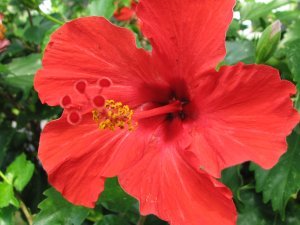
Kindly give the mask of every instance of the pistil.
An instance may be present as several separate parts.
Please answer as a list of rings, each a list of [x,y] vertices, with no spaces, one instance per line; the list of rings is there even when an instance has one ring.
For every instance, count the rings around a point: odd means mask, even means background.
[[[142,119],[148,118],[161,115],[166,115],[170,113],[173,113],[182,111],[182,105],[180,101],[176,100],[177,101],[172,102],[167,105],[161,106],[162,107],[157,107],[152,109],[139,112],[137,112],[135,113],[133,118],[137,120]]]

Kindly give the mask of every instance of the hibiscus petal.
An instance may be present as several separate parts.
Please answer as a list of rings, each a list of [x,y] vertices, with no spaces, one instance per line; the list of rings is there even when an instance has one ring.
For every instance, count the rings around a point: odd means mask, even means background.
[[[193,142],[186,154],[190,161],[198,168],[202,168],[214,176],[219,177],[222,169],[250,160],[255,162],[264,168],[268,169],[275,165],[281,156],[287,149],[286,136],[290,134],[292,130],[299,121],[299,113],[293,108],[293,104],[290,98],[296,91],[295,87],[291,82],[281,80],[278,71],[268,66],[258,65],[244,65],[241,63],[237,65],[222,67],[219,73],[213,71],[201,80],[202,86],[199,87],[199,91],[195,96],[195,102],[197,102],[199,114],[196,124],[197,128],[193,129]]]
[[[235,0],[170,0],[141,0],[137,8],[137,14],[142,23],[142,29],[143,33],[151,42],[153,49],[153,55],[157,60],[157,62],[163,70],[162,74],[166,73],[172,76],[181,76],[187,78],[198,75],[201,71],[215,67],[225,56],[226,52],[225,47],[225,38],[228,27],[232,19]]]
[[[74,92],[74,84],[79,80],[84,80],[91,84],[95,83],[102,77],[109,77],[114,84],[119,84],[131,86],[134,81],[141,80],[147,80],[151,74],[149,70],[150,65],[149,60],[149,54],[142,49],[137,49],[135,42],[135,38],[132,32],[126,29],[115,26],[102,17],[87,17],[74,20],[65,24],[54,33],[45,51],[43,62],[43,69],[39,70],[35,78],[34,85],[39,94],[40,99],[50,105],[57,105],[63,96]]]
[[[64,116],[57,120],[48,123],[42,133],[39,147],[38,156],[41,161],[44,168],[49,176],[49,182],[69,200],[73,203],[90,207],[94,206],[99,194],[103,189],[103,185],[104,177],[109,177],[116,176],[122,170],[137,162],[142,156],[147,138],[147,132],[138,129],[134,132],[130,132],[120,129],[115,131],[107,130],[99,130],[96,123],[92,119],[92,114],[90,113],[83,116],[81,123],[75,126],[69,124]],[[139,138],[142,134],[144,138]]]
[[[121,185],[128,193],[132,195],[140,201],[140,210],[143,215],[154,214],[167,221],[172,225],[197,225],[201,224],[210,225],[234,225],[236,220],[236,213],[234,204],[231,198],[231,194],[229,190],[217,181],[212,182],[208,175],[204,173],[200,173],[195,170],[182,159],[175,148],[166,147],[162,149],[155,149],[149,150],[142,160],[119,176],[119,180]]]

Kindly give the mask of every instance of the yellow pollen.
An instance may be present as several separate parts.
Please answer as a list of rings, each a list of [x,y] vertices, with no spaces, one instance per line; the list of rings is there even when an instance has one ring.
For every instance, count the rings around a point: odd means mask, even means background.
[[[0,24],[0,40],[4,40],[5,38],[6,29],[4,25],[1,23]]]
[[[130,109],[128,105],[122,105],[124,104],[120,102],[116,102],[113,100],[106,100],[103,109],[96,109],[92,111],[93,115],[93,119],[98,125],[99,129],[103,130],[108,129],[109,129],[113,131],[117,128],[124,129],[126,126],[129,131],[133,131],[136,128],[137,124],[132,121],[133,111],[134,110]]]

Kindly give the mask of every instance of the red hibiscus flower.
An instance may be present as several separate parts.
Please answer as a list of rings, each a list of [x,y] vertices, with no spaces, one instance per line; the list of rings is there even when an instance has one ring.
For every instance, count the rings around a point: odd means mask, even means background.
[[[125,6],[117,9],[114,14],[115,19],[119,21],[128,21],[134,18],[136,14],[135,12],[136,10],[137,4],[135,0],[132,0],[131,3],[130,7],[127,7]]]
[[[217,72],[214,68],[225,57],[225,34],[232,19],[234,0],[221,1],[205,0],[201,1],[187,0],[141,0],[136,12],[143,24],[142,31],[152,44],[152,52],[136,48],[134,34],[126,29],[115,26],[103,18],[97,17],[82,18],[67,23],[54,33],[45,52],[42,69],[37,72],[34,84],[41,100],[51,106],[60,105],[65,109],[60,119],[50,122],[43,131],[40,140],[39,157],[49,176],[49,182],[69,200],[75,204],[93,207],[104,187],[104,182],[107,177],[118,176],[121,186],[130,194],[139,200],[141,215],[154,214],[174,225],[234,225],[236,220],[236,213],[230,191],[219,182],[211,177],[219,178],[222,169],[251,159],[266,169],[272,167],[286,150],[286,137],[299,121],[299,115],[293,107],[290,96],[296,93],[295,87],[291,82],[281,80],[277,70],[265,65],[245,65],[241,63],[234,66],[224,66]]]

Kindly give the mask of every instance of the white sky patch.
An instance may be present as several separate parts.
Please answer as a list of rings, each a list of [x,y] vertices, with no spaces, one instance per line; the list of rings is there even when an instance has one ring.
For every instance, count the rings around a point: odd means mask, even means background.
[[[52,9],[52,7],[51,0],[44,0],[42,4],[40,4],[40,9],[45,13],[51,13]]]

